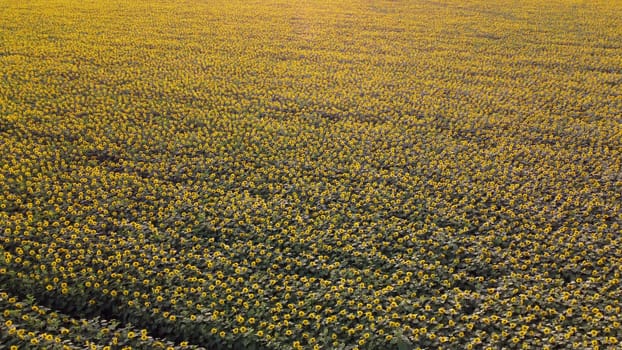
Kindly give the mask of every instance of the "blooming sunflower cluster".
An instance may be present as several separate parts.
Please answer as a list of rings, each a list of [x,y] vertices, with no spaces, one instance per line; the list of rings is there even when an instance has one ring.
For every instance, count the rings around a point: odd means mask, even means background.
[[[33,0],[26,3],[1,0],[3,19],[0,28],[0,265],[1,340],[15,346],[62,346],[203,347],[213,349],[476,349],[617,348],[622,338],[622,287],[622,92],[621,47],[622,5],[620,1],[425,1],[211,1]]]
[[[21,299],[5,292],[0,292],[0,304],[3,311],[0,315],[0,340],[5,349],[60,349],[64,350],[77,349],[93,349],[97,350],[108,349],[165,349],[169,350],[180,349],[200,349],[187,344],[177,345],[169,341],[164,341],[153,338],[146,329],[135,329],[128,325],[122,326],[115,320],[109,321],[98,318],[90,319],[76,319],[65,314],[56,312],[46,307],[37,304],[32,297]]]

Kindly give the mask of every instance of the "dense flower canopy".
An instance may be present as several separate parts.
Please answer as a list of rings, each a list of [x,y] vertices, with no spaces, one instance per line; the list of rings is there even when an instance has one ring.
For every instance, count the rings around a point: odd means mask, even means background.
[[[614,1],[452,1],[242,1],[0,0],[0,342],[17,347],[84,348],[154,348],[325,349],[616,348],[622,340],[622,235],[622,2]]]

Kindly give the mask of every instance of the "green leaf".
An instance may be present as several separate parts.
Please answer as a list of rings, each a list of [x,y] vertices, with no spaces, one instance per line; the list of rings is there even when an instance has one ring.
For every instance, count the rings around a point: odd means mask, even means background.
[[[399,350],[408,350],[412,349],[413,345],[405,336],[401,336],[397,338],[397,345]]]

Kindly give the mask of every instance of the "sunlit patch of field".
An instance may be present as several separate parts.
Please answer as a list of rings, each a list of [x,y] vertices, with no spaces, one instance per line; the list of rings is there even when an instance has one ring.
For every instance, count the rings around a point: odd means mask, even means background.
[[[622,2],[618,1],[315,1],[144,1],[0,1],[0,343],[8,347],[97,348],[318,349],[617,348],[621,340],[622,206]]]

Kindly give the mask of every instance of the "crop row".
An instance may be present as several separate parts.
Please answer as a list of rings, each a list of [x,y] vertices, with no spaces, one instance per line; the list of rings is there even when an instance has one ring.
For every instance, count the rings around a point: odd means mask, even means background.
[[[178,349],[173,343],[152,338],[146,329],[137,329],[126,326],[122,327],[115,321],[109,321],[97,318],[93,319],[77,319],[37,304],[32,298],[21,299],[5,292],[0,292],[0,308],[2,312],[0,316],[1,327],[0,340],[3,347],[9,349],[86,349],[110,349],[114,348],[125,349],[165,349],[169,350]],[[182,344],[181,349],[194,349],[198,347]]]

